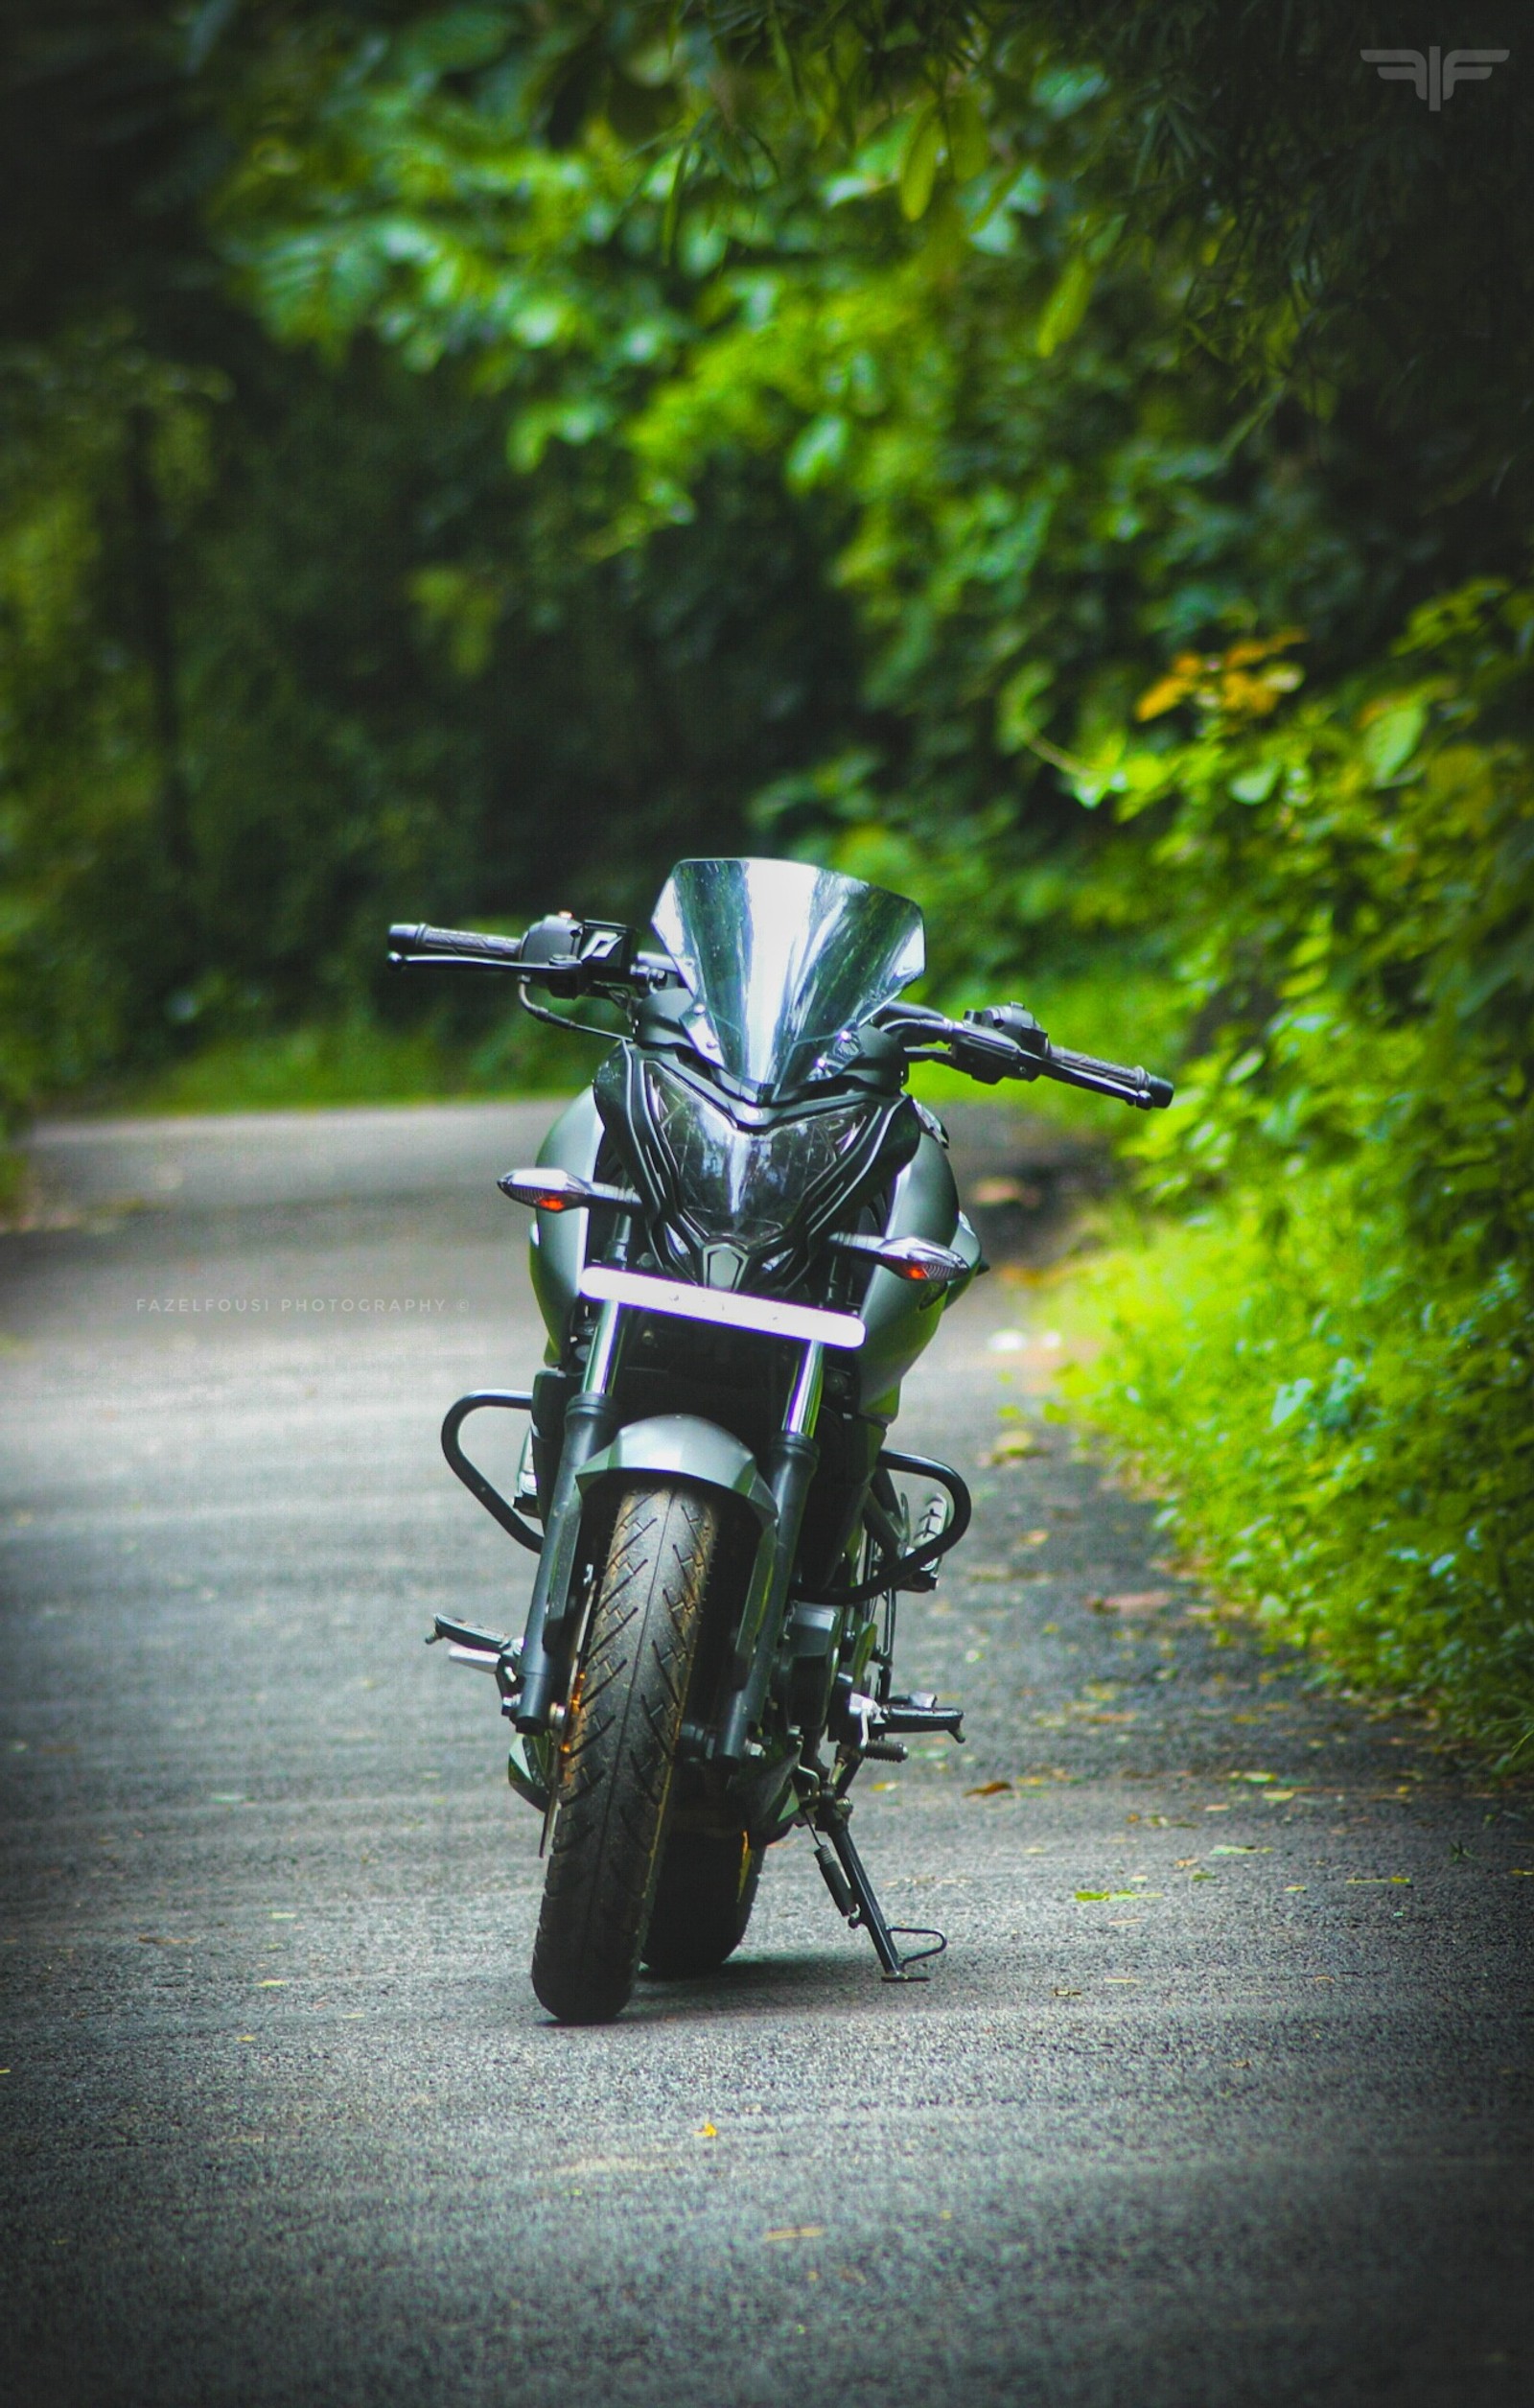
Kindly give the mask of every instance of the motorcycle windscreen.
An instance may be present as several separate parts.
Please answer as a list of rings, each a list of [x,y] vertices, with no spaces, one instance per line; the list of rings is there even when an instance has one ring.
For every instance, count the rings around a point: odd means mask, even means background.
[[[732,1077],[762,1090],[779,1089],[809,1079],[818,1060],[844,1031],[854,1028],[921,973],[924,967],[923,923],[919,908],[907,900],[843,875],[801,863],[760,858],[696,858],[678,864],[655,906],[654,928],[694,997],[686,1023],[698,1049]]]

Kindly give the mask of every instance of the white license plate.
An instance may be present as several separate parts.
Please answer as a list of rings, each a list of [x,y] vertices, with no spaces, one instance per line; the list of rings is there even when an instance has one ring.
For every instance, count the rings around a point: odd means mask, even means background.
[[[580,1294],[594,1300],[615,1302],[675,1317],[792,1340],[843,1348],[861,1347],[867,1335],[865,1324],[854,1316],[782,1300],[710,1289],[600,1265],[590,1265],[581,1273]]]

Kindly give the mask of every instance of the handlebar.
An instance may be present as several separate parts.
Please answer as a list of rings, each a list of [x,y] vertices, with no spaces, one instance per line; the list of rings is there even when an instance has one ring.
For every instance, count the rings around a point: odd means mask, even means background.
[[[898,1040],[909,1059],[944,1061],[985,1086],[1009,1078],[1030,1081],[1041,1076],[1108,1096],[1141,1110],[1163,1109],[1174,1099],[1172,1083],[1138,1066],[1122,1065],[1054,1045],[1032,1014],[1016,1003],[984,1008],[955,1021],[929,1007],[896,1002],[877,1015],[877,1024]]]
[[[985,1031],[988,1056],[998,1039],[1010,1044],[1015,1059],[1004,1068],[991,1069],[988,1064],[978,1074],[988,1080],[1000,1075],[1031,1080],[1041,1075],[1068,1085],[1124,1101],[1140,1110],[1164,1109],[1174,1100],[1173,1084],[1139,1065],[1127,1066],[1055,1045],[1031,1013],[1019,1005],[1008,1003],[966,1014],[954,1051],[963,1067],[963,1051],[973,1046],[980,1032]]]
[[[593,994],[632,997],[680,981],[669,959],[636,951],[632,930],[625,926],[560,914],[537,922],[521,938],[400,923],[389,928],[390,961],[509,970],[566,998]],[[900,1044],[908,1060],[943,1060],[986,1086],[1010,1078],[1030,1081],[1041,1076],[1122,1101],[1138,1110],[1165,1109],[1174,1099],[1173,1084],[1138,1066],[1127,1066],[1055,1045],[1032,1015],[1017,1003],[985,1007],[957,1021],[931,1008],[898,1001],[875,1014],[875,1024]]]
[[[389,929],[389,961],[396,966],[428,965],[481,968],[511,972],[566,999],[596,994],[616,997],[633,996],[675,981],[677,974],[669,960],[636,951],[632,930],[626,926],[560,913],[534,923],[521,938],[398,923]]]

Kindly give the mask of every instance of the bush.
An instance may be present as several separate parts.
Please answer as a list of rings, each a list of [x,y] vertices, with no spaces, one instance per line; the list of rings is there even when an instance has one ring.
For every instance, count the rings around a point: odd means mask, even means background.
[[[1081,1385],[1090,1417],[1174,1491],[1170,1515],[1219,1575],[1285,1635],[1319,1645],[1343,1672],[1438,1704],[1453,1728],[1486,1744],[1504,1767],[1534,1739],[1534,761],[1527,734],[1534,602],[1527,592],[1484,580],[1417,613],[1384,671],[1278,723],[1229,689],[1243,663],[1183,661],[1140,707],[1191,709],[1195,732],[1159,754],[1126,743],[1112,776],[1127,814],[1165,813],[1151,853],[1199,938],[1183,970],[1191,1023],[1202,1039],[1176,1108],[1140,1141],[1142,1185],[1151,1199],[1194,1217],[1098,1277],[1098,1303],[1115,1342]]]

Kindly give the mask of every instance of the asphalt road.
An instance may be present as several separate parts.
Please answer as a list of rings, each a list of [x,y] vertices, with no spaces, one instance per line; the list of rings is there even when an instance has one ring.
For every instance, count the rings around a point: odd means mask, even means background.
[[[802,1837],[773,1853],[746,1948],[709,1983],[646,1983],[617,2026],[568,2032],[546,2022],[525,1977],[539,1887],[536,1820],[506,1789],[490,1687],[420,1646],[433,1606],[512,1618],[527,1566],[449,1478],[436,1448],[440,1412],[462,1388],[524,1379],[539,1353],[514,1216],[486,1177],[530,1148],[541,1108],[488,1113],[334,1115],[49,1139],[45,1169],[77,1209],[0,1245],[4,1627],[0,2387],[14,2408],[556,2408],[998,2401],[1077,2408],[1278,2408],[1527,2401],[1534,2394],[1530,2012],[1534,1818],[1228,1632],[1159,1560],[1152,1518],[1051,1431],[1042,1455],[987,1463],[1051,1363],[1046,1303],[991,1279],[957,1308],[907,1398],[905,1443],[953,1452],[979,1499],[961,1571],[904,1611],[908,1681],[965,1698],[969,1745],[931,1749],[863,1796],[856,1828],[892,1916],[945,1929],[950,1950],[925,1987],[882,1986],[866,1942],[836,1921]]]

